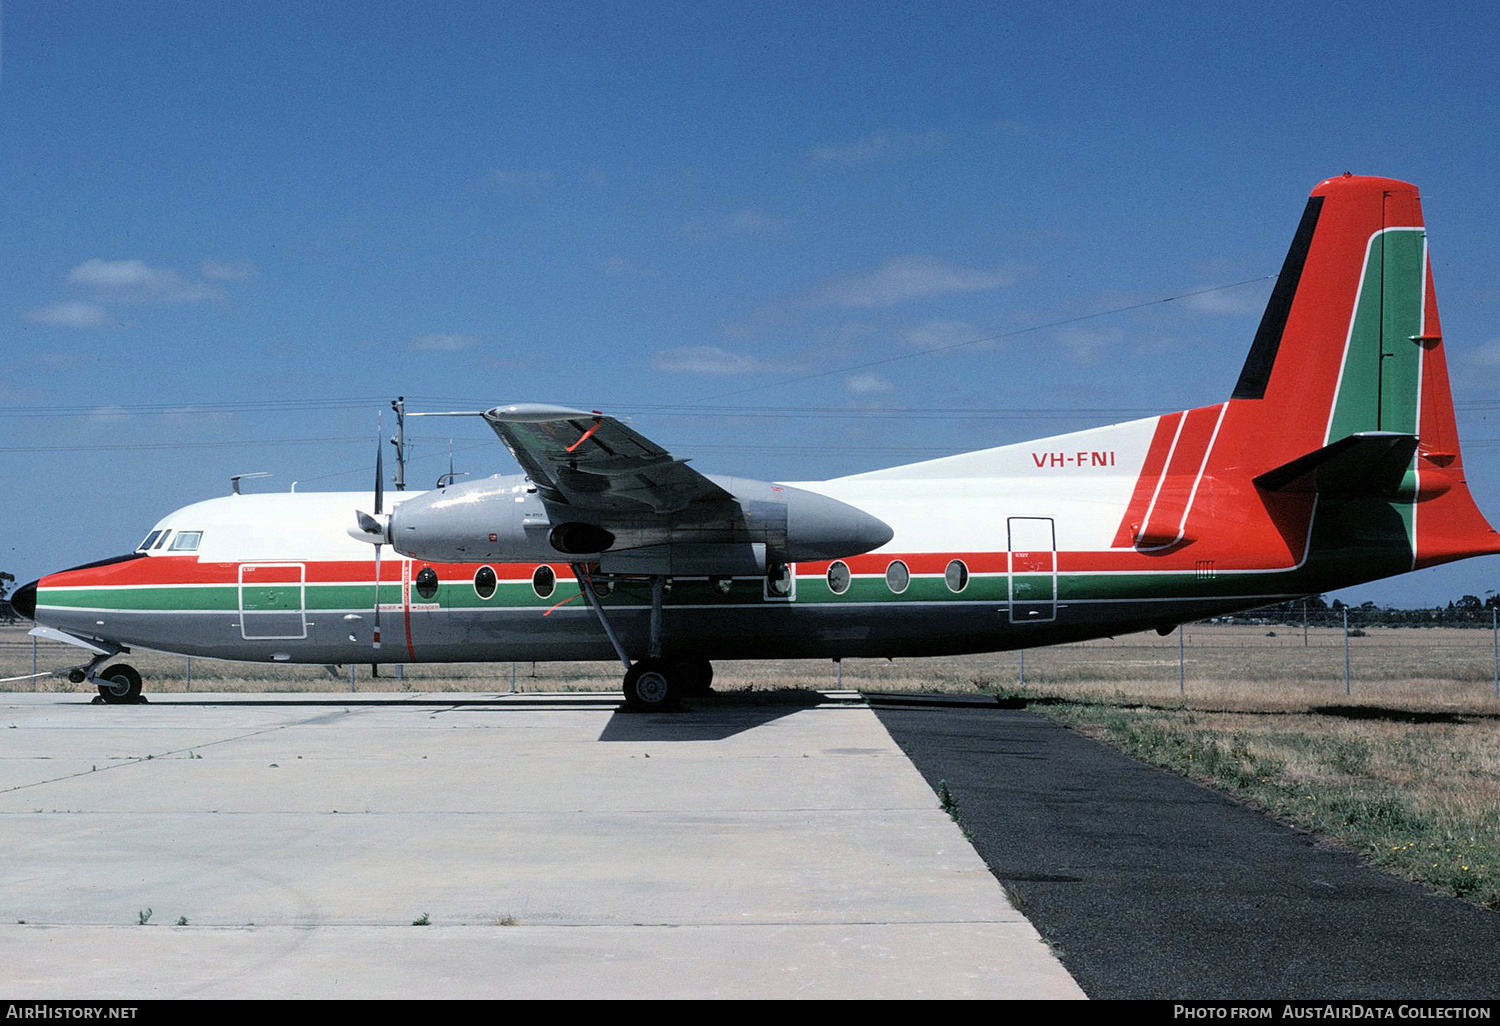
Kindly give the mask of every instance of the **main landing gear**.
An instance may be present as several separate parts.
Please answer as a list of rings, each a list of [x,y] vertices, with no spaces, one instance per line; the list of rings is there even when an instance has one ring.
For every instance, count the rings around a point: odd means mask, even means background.
[[[664,575],[651,576],[652,596],[647,657],[632,663],[599,602],[588,566],[578,563],[571,566],[585,600],[593,610],[626,670],[623,683],[626,706],[637,711],[671,710],[679,706],[683,698],[709,693],[713,675],[712,667],[708,659],[663,657],[661,643],[663,598],[667,583]]]
[[[641,710],[662,710],[676,707],[684,697],[700,696],[710,693],[713,674],[711,663],[705,659],[674,660],[648,657],[632,664],[625,674],[623,688],[628,706]]]

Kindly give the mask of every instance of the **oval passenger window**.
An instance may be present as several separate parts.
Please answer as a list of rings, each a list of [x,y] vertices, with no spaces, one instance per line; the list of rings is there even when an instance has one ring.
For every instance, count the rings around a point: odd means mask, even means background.
[[[487,600],[493,596],[497,587],[497,577],[495,571],[490,566],[483,566],[476,572],[474,580],[474,588],[479,598]]]
[[[430,600],[435,597],[438,590],[438,578],[436,572],[430,567],[424,567],[417,575],[415,582],[418,595],[424,600]]]
[[[950,591],[954,593],[962,592],[967,585],[969,578],[969,570],[963,561],[955,559],[948,564],[945,573],[945,582]]]
[[[555,590],[556,578],[555,573],[549,565],[544,564],[537,567],[533,574],[532,581],[533,590],[538,597],[547,598],[551,596]]]
[[[890,591],[897,594],[903,593],[908,587],[910,580],[910,574],[907,566],[903,561],[897,560],[889,564],[885,575],[887,584]]]
[[[827,581],[829,589],[835,594],[842,595],[848,591],[851,581],[851,575],[849,567],[842,561],[835,561],[829,567],[827,573]]]

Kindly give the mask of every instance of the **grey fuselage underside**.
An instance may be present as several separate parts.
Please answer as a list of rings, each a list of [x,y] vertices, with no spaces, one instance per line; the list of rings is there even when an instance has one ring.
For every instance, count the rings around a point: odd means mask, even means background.
[[[1290,598],[1281,595],[1058,602],[1054,618],[1044,622],[1012,622],[1010,606],[1003,602],[872,603],[828,605],[760,604],[665,608],[662,623],[662,647],[665,654],[717,659],[919,657],[1002,651],[1123,634]],[[237,614],[224,611],[90,611],[49,608],[39,618],[50,627],[127,646],[219,659],[323,664],[610,660],[617,656],[594,613],[579,602],[544,614],[534,609],[475,610],[471,609],[412,610],[409,625],[399,610],[384,616],[382,646],[376,650],[367,640],[349,641],[348,627],[337,610],[306,618],[305,637],[243,639]],[[650,614],[648,605],[609,606],[609,619],[631,659],[647,654]]]

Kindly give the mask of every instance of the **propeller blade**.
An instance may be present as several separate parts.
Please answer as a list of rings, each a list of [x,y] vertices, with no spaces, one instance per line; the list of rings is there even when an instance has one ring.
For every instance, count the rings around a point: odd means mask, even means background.
[[[376,517],[356,509],[356,525],[349,529],[349,534],[358,540],[377,545],[389,543],[389,520],[385,517]]]
[[[372,639],[374,648],[378,650],[381,646],[380,592],[381,572],[381,545],[377,543],[375,547],[375,587],[374,610],[374,623]]]
[[[376,470],[375,474],[374,503],[375,507],[374,511],[377,516],[383,512],[383,445],[378,438]]]
[[[377,416],[377,455],[374,492],[374,517],[368,517],[362,513],[357,513],[361,529],[376,535],[375,550],[374,622],[372,635],[373,649],[381,648],[381,605],[380,598],[381,576],[381,541],[385,540],[388,533],[388,521],[382,523],[383,505],[383,421]]]

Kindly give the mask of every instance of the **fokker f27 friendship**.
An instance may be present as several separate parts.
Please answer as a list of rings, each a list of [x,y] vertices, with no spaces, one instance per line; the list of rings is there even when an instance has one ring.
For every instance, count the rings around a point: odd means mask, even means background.
[[[45,635],[90,649],[95,658],[72,672],[112,703],[139,699],[140,674],[112,658],[136,647],[224,659],[325,663],[620,659],[629,703],[658,709],[709,686],[712,659],[924,656],[1018,649],[1174,625],[1500,550],[1500,539],[1476,507],[1464,478],[1417,188],[1397,180],[1343,175],[1314,188],[1231,398],[1211,406],[825,481],[784,484],[702,474],[611,416],[543,404],[500,405],[481,414],[525,472],[386,498],[378,482],[373,492],[231,495],[187,506],[159,521],[134,553],[48,575],[18,590],[12,602]]]

